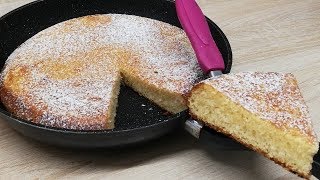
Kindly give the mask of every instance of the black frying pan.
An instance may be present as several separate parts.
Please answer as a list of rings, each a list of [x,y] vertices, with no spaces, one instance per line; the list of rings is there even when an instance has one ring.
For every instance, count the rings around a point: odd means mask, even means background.
[[[136,93],[128,87],[121,87],[115,127],[113,130],[93,131],[79,131],[62,129],[47,127],[23,120],[13,116],[0,104],[0,117],[11,125],[16,130],[24,135],[45,143],[69,147],[77,147],[88,148],[121,146],[146,141],[163,135],[175,129],[183,126],[185,120],[189,117],[187,112],[183,112],[173,115],[169,115],[164,111]],[[0,64],[2,68],[8,56],[22,43],[40,31],[53,25],[72,18],[93,14],[113,13],[122,14],[128,14],[146,17],[162,21],[181,28],[179,21],[176,14],[174,2],[165,0],[94,0],[41,0],[26,5],[15,10],[7,14],[0,19]],[[232,52],[228,40],[218,26],[208,19],[209,25],[215,40],[223,56],[226,66],[225,74],[230,71],[232,62]],[[221,135],[215,135],[218,137],[225,137]],[[228,138],[221,138],[224,140],[228,141]]]
[[[29,122],[12,116],[0,102],[0,117],[8,123],[16,130],[24,135],[45,143],[61,146],[80,148],[117,147],[147,141],[163,135],[177,128],[181,128],[189,117],[186,111],[173,115],[169,115],[164,111],[144,98],[140,96],[128,87],[121,87],[115,127],[113,130],[95,131],[77,131],[47,127]],[[175,7],[173,1],[163,0],[59,0],[40,0],[35,2],[28,4],[13,11],[0,18],[0,64],[2,68],[8,56],[22,43],[40,31],[55,24],[73,18],[93,14],[111,13],[136,15],[150,18],[166,22],[181,28],[181,26],[176,15]],[[227,137],[208,128],[204,127],[201,132],[200,141],[204,141],[208,145],[212,145],[216,148],[231,149],[245,149],[245,148]],[[226,66],[225,73],[229,73],[232,62],[232,53],[229,42],[219,27],[210,20],[207,19],[211,32],[218,47],[221,52]],[[315,157],[312,172],[314,176],[319,177],[320,167],[319,152]]]

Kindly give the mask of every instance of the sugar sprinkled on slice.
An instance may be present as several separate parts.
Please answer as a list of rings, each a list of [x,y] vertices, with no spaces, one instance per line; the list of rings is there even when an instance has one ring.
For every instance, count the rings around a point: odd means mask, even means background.
[[[315,135],[312,130],[311,119],[304,100],[299,90],[296,80],[292,74],[278,73],[268,72],[270,73],[256,72],[243,72],[241,73],[223,75],[217,78],[213,78],[203,81],[205,83],[215,88],[227,96],[233,101],[241,105],[249,111],[257,115],[263,119],[271,122],[279,127],[286,128],[286,127],[298,129],[303,134],[311,136],[314,141]]]

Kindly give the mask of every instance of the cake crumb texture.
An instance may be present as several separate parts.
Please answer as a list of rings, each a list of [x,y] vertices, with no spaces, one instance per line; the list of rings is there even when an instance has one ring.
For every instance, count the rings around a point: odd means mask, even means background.
[[[314,156],[318,150],[318,140],[313,130],[311,120],[306,106],[298,87],[297,82],[292,74],[278,73],[246,72],[233,74],[223,75],[219,77],[208,79],[196,85],[191,91],[188,102],[190,112],[193,117],[202,121],[208,126],[233,138],[248,147],[260,153],[293,172],[304,178],[309,178]]]

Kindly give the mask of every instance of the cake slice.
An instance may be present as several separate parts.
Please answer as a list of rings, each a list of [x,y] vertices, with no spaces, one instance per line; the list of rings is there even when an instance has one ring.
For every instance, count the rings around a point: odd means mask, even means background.
[[[196,85],[189,94],[188,105],[192,116],[197,119],[204,122],[208,126],[233,138],[248,147],[260,153],[291,171],[305,178],[309,178],[314,156],[318,150],[318,141],[312,127],[311,119],[305,102],[298,87],[297,82],[292,74],[252,72],[244,72],[235,74],[223,75],[219,77],[206,80]]]

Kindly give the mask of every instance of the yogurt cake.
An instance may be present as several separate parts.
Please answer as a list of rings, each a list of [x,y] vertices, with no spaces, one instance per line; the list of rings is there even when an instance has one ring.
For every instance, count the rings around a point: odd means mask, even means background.
[[[248,72],[234,74],[224,75],[206,80],[196,85],[190,93],[188,103],[190,112],[193,117],[204,122],[208,126],[233,138],[248,147],[260,153],[293,172],[305,178],[309,178],[314,156],[318,150],[319,143],[313,129],[310,116],[305,103],[299,89],[296,79],[292,74],[276,73]]]
[[[202,75],[192,48],[183,30],[166,23],[146,18],[136,16],[115,14],[106,14],[104,15],[92,15],[69,20],[55,25],[40,32],[25,42],[9,56],[1,75],[1,83],[0,92],[1,100],[7,109],[17,117],[47,126],[67,129],[84,130],[98,130],[114,128],[114,119],[116,115],[117,100],[121,81],[164,109],[172,113],[177,113],[187,109],[186,102],[184,96],[199,79]]]

